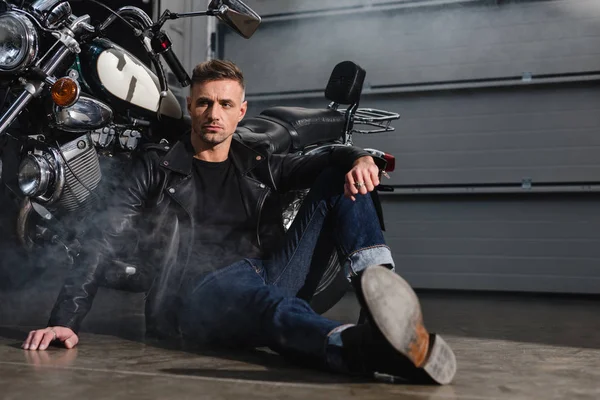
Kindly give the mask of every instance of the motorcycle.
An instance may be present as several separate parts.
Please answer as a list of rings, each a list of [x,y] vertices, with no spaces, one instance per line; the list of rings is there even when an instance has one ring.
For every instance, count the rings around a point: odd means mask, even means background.
[[[170,141],[177,137],[165,136],[163,132],[184,132],[189,125],[176,98],[169,89],[159,57],[163,58],[182,86],[190,85],[190,78],[171,49],[170,39],[161,29],[167,20],[202,15],[215,16],[243,37],[250,38],[260,23],[260,17],[240,0],[212,0],[206,11],[176,14],[166,10],[155,24],[146,13],[135,7],[125,6],[115,11],[101,24],[92,26],[88,15],[74,16],[67,0],[36,0],[27,8],[0,1],[7,8],[0,16],[0,46],[5,50],[0,59],[0,83],[7,90],[0,107],[0,174],[5,192],[0,218],[3,235],[12,230],[26,253],[23,258],[34,259],[38,267],[44,257],[30,257],[32,253],[47,255],[51,248],[62,254],[68,264],[79,253],[87,216],[104,201],[103,193],[110,193],[110,184],[119,184],[114,175],[123,170],[131,154],[146,143]],[[332,146],[352,146],[352,134],[370,134],[394,130],[389,122],[399,118],[398,114],[376,109],[358,108],[366,72],[353,62],[342,62],[335,67],[324,94],[331,102],[325,110],[275,106],[241,122],[235,134],[248,145],[273,153],[311,154],[327,150]],[[349,287],[334,249],[322,249],[330,254],[328,264],[313,270],[300,296],[308,300],[317,312],[324,312],[338,302]],[[156,75],[130,52],[101,35],[117,18],[129,26],[147,51]],[[147,281],[133,264],[115,260],[107,270],[105,286],[133,291],[144,291]],[[288,193],[285,202],[284,221],[286,229],[290,226],[307,191]],[[386,173],[394,170],[394,157],[376,149],[365,149],[387,161]],[[378,196],[374,191],[373,197],[383,229],[383,216]],[[19,204],[14,212],[5,205],[6,197]],[[14,271],[14,265],[3,256],[5,270]],[[26,274],[16,271],[27,282],[35,273]],[[377,190],[392,190],[381,184]],[[5,112],[4,105],[9,99],[11,104]],[[48,263],[58,264],[54,255]],[[16,222],[6,222],[15,214]],[[361,124],[370,128],[356,129]]]
[[[245,38],[250,38],[260,24],[261,17],[239,0],[211,0],[206,11],[183,13],[164,12],[156,23],[140,8],[124,6],[115,11],[95,0],[84,0],[107,9],[111,14],[102,22],[93,26],[90,15],[75,16],[68,1],[52,0],[20,1],[16,4],[0,0],[0,221],[3,233],[0,237],[0,287],[17,285],[37,275],[47,257],[43,257],[50,247],[59,248],[70,263],[81,249],[79,239],[85,232],[82,222],[93,207],[102,203],[103,181],[103,169],[120,170],[131,154],[144,144],[173,139],[164,133],[184,130],[187,125],[181,106],[169,88],[160,57],[164,60],[182,86],[190,85],[190,78],[173,51],[170,39],[161,27],[169,20],[203,15],[215,17]],[[154,67],[154,72],[131,53],[104,36],[117,19],[130,28]]]

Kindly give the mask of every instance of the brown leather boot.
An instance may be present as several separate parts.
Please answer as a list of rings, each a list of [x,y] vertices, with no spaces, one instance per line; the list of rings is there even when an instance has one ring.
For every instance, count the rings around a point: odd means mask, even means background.
[[[342,356],[349,372],[364,375],[382,374],[410,381],[422,382],[430,380],[439,384],[447,384],[451,382],[456,372],[456,359],[451,349],[440,336],[429,333],[424,327],[420,305],[417,296],[407,282],[395,273],[381,266],[373,266],[366,269],[360,276],[360,290],[356,292],[360,301],[367,312],[368,323],[348,328],[341,333],[342,345]]]

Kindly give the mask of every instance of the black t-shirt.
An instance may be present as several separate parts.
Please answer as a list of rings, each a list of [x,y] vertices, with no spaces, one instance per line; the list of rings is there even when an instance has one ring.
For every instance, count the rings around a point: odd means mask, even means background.
[[[194,211],[196,223],[195,241],[191,263],[191,267],[195,274],[200,274],[218,269],[229,265],[244,258],[261,258],[260,249],[255,245],[256,226],[247,214],[243,202],[238,179],[235,168],[229,158],[223,162],[207,162],[194,158],[194,176],[198,198],[197,206]]]

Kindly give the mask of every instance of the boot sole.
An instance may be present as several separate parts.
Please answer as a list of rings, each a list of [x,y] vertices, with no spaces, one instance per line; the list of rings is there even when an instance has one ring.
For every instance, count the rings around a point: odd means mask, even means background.
[[[420,305],[416,295],[408,283],[397,274],[381,266],[372,266],[365,270],[361,278],[361,287],[363,298],[374,322],[380,331],[393,348],[410,360],[418,368],[422,368],[437,384],[447,384],[451,382],[456,372],[456,361],[453,351],[441,337],[436,335],[430,348],[430,336],[424,326]]]

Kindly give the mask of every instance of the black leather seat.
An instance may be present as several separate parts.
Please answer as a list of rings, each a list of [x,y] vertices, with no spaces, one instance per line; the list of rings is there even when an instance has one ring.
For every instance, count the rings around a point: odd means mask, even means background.
[[[285,154],[289,152],[291,147],[292,141],[289,131],[282,124],[258,117],[252,118],[244,119],[238,126],[236,133],[237,137],[243,141],[247,145],[252,148],[261,148],[272,154],[279,153]]]
[[[330,142],[338,139],[342,136],[345,124],[345,119],[343,115],[337,111],[326,109],[313,109],[294,107],[273,107],[262,111],[259,117],[279,123],[286,127],[290,134],[292,143],[291,151],[298,151],[310,145],[325,142]]]
[[[271,153],[285,153],[299,151],[310,145],[334,141],[341,138],[345,124],[345,117],[337,111],[326,109],[313,109],[294,107],[274,107],[265,110],[258,116],[242,120],[235,134],[245,143],[252,148],[262,148]]]

